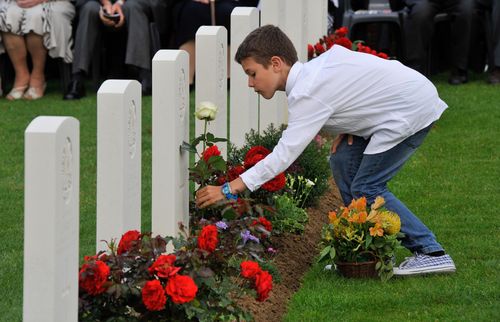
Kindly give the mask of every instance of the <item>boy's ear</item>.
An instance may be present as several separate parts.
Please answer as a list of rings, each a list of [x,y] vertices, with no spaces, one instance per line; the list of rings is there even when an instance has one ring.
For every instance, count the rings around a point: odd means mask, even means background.
[[[284,62],[281,57],[277,56],[272,56],[271,59],[271,65],[274,70],[280,70],[283,66]]]

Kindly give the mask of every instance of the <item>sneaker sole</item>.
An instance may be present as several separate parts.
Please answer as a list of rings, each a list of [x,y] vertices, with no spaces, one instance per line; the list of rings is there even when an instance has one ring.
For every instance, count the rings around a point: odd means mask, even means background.
[[[455,266],[445,266],[443,267],[439,267],[415,269],[403,269],[401,270],[397,268],[394,268],[393,272],[394,276],[404,276],[419,275],[423,274],[442,273],[453,273],[457,270]]]

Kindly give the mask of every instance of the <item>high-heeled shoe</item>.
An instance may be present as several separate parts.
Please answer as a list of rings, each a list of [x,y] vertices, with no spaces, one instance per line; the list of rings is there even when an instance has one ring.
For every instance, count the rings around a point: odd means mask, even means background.
[[[7,93],[6,99],[11,101],[20,99],[24,96],[23,95],[28,87],[28,85],[24,85],[26,86],[21,86],[13,88],[8,94]]]
[[[43,87],[36,87],[30,86],[26,92],[24,93],[23,98],[27,100],[36,100],[41,98],[45,95],[44,94],[46,87],[46,83],[45,83],[41,86]]]

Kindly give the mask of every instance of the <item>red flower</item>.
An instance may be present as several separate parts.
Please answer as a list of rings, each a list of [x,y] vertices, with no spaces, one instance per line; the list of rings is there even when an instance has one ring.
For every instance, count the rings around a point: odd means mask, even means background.
[[[336,38],[335,43],[344,47],[351,50],[352,48],[352,41],[345,37],[341,37],[337,39]]]
[[[228,180],[226,180],[226,177],[222,176],[217,179],[218,184],[221,185],[225,183],[227,181],[232,181],[237,178],[243,173],[245,172],[245,168],[241,165],[235,165],[237,166],[230,167],[227,173],[227,176]]]
[[[213,156],[220,156],[221,154],[221,153],[216,145],[213,145],[205,149],[205,151],[203,151],[202,156],[203,160],[208,163],[209,159]]]
[[[169,279],[166,288],[167,293],[172,299],[175,304],[181,304],[186,303],[192,301],[195,297],[198,290],[197,286],[191,277],[182,275],[175,275]]]
[[[246,154],[244,160],[244,165],[246,169],[248,169],[253,166],[258,162],[265,158],[267,155],[271,153],[271,151],[266,148],[262,146],[255,146],[250,149]]]
[[[314,47],[314,48],[316,52],[317,57],[318,56],[326,51],[324,47],[321,43],[317,43]]]
[[[262,271],[258,263],[257,263],[253,261],[245,261],[240,264],[241,272],[241,276],[248,279],[254,279],[258,273]]]
[[[384,59],[388,59],[388,55],[382,52],[379,52],[377,56]]]
[[[204,227],[203,228],[199,236],[197,241],[198,243],[198,248],[205,250],[210,253],[214,251],[217,245],[218,241],[218,234],[217,227],[214,225],[208,225]]]
[[[149,273],[153,275],[154,274],[161,278],[168,278],[178,273],[181,268],[173,266],[176,260],[176,255],[160,255],[152,265],[148,269]]]
[[[254,225],[261,224],[267,231],[271,232],[272,230],[272,223],[264,217],[262,216],[258,218],[258,221],[256,220],[253,221],[252,225]]]
[[[347,27],[343,26],[345,27],[338,28],[335,32],[335,34],[339,37],[344,37],[348,34],[348,30]]]
[[[162,286],[159,280],[151,280],[146,283],[142,290],[142,300],[148,310],[153,311],[159,311],[165,308],[167,297],[166,299],[165,291]]]
[[[286,178],[284,173],[280,173],[273,179],[269,181],[262,185],[262,188],[267,191],[272,192],[278,191],[284,188],[286,184]]]
[[[309,59],[313,58],[314,54],[314,47],[310,44],[308,44],[308,59]]]
[[[88,293],[92,295],[97,295],[103,293],[107,288],[105,285],[110,273],[110,269],[103,261],[97,260],[93,262],[83,264],[79,272],[79,286],[83,289]]]
[[[261,301],[260,302],[264,301],[269,297],[269,293],[272,289],[272,276],[266,271],[262,271],[255,275],[255,285],[257,293],[257,301]]]
[[[123,234],[119,243],[117,252],[119,256],[120,255],[125,252],[129,251],[137,242],[140,239],[141,235],[139,231],[135,230],[130,230]]]

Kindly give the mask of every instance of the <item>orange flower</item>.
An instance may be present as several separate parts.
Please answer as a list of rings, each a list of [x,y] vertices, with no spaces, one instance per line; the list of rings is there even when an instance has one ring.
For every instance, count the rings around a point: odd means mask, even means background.
[[[381,225],[377,222],[374,227],[369,227],[370,235],[374,237],[379,236],[383,236],[384,232],[384,231]]]
[[[341,217],[346,218],[350,217],[349,216],[349,209],[344,207],[341,207],[342,211]]]
[[[354,199],[352,200],[350,205],[347,207],[351,210],[364,211],[366,210],[366,207],[367,201],[365,197],[360,197],[362,198]]]
[[[383,197],[381,196],[377,196],[374,202],[371,206],[371,209],[377,209],[384,205],[385,203],[385,201]]]
[[[337,213],[334,211],[330,211],[328,215],[330,223],[333,224],[337,221],[337,215],[336,217]]]
[[[362,223],[366,222],[367,218],[367,214],[366,211],[360,211],[362,212],[352,214],[351,217],[348,218],[348,221],[351,222],[362,224]]]

